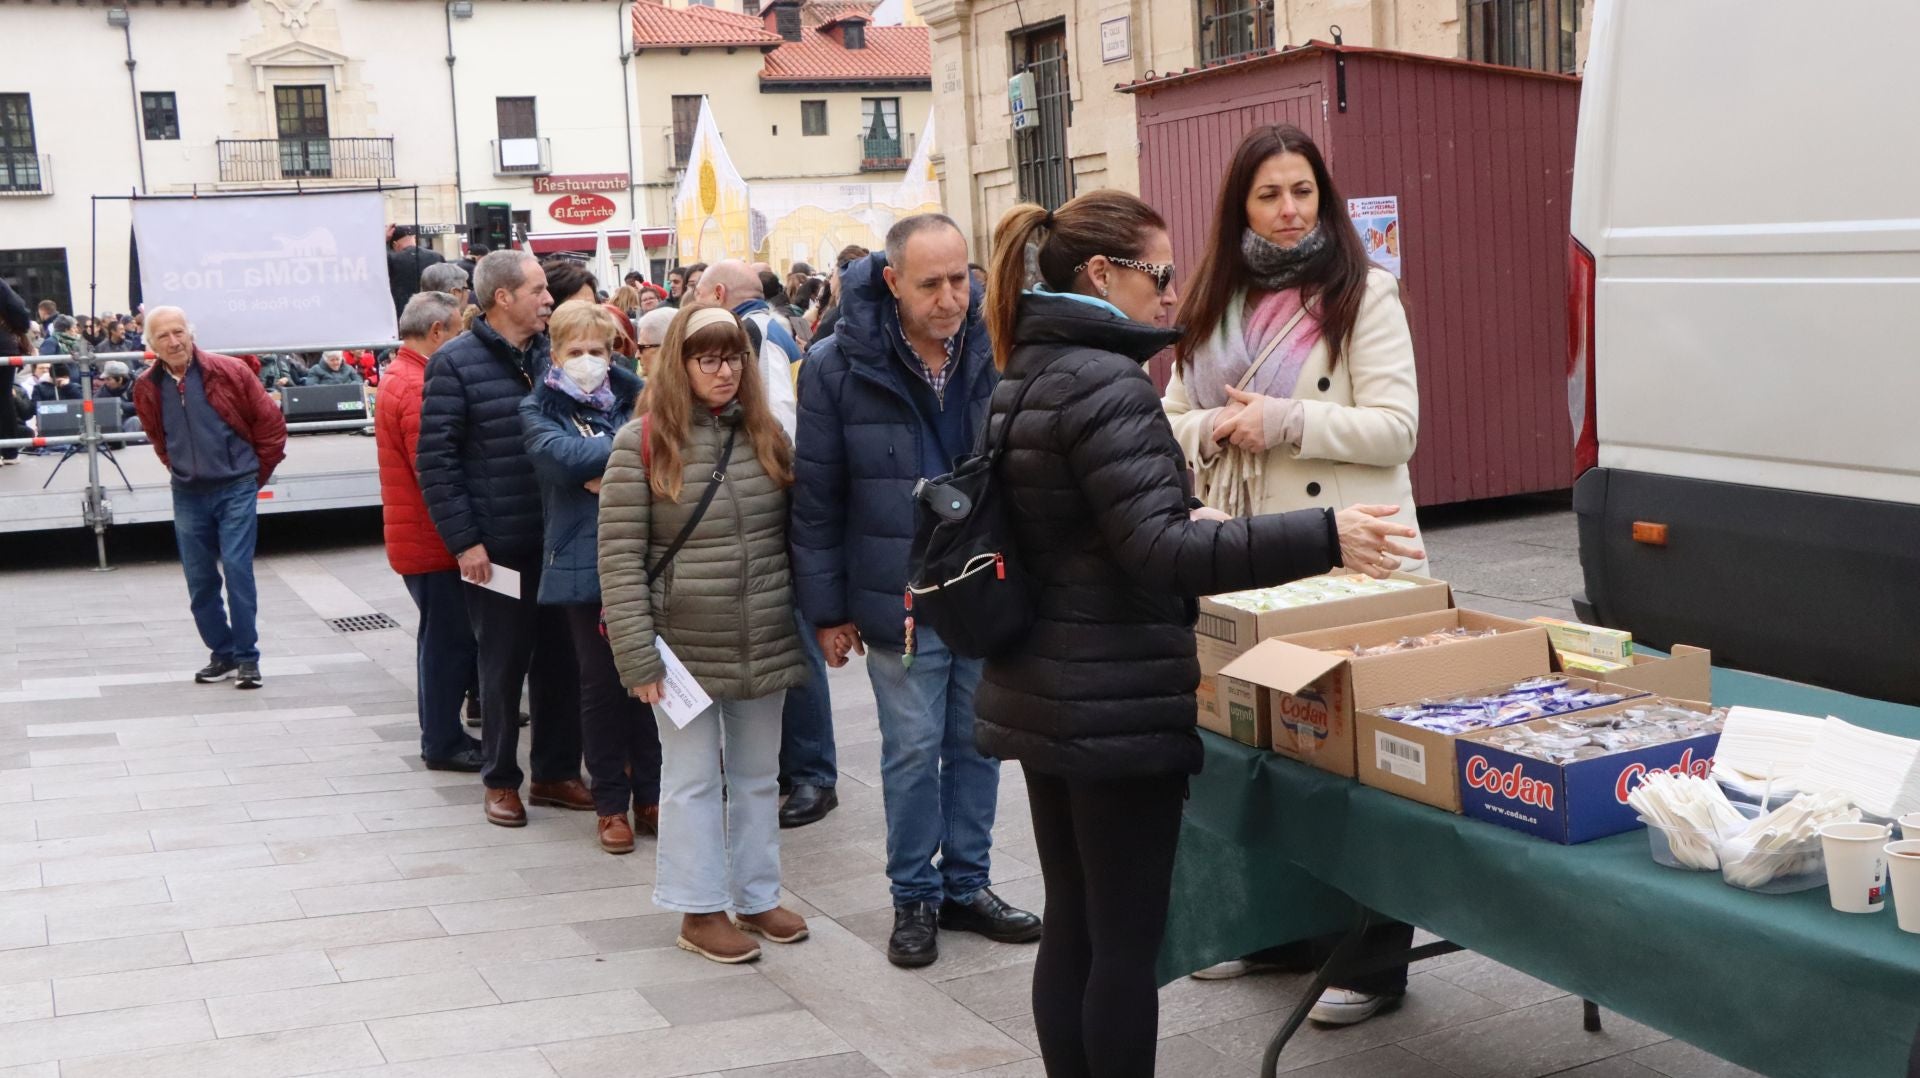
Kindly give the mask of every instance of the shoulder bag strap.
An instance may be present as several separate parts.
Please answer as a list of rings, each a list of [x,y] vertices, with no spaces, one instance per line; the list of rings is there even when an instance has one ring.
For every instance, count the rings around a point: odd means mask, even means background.
[[[1239,381],[1236,388],[1244,391],[1264,364],[1291,335],[1308,313],[1304,301],[1301,306],[1283,327],[1278,335],[1269,342]]]
[[[658,578],[686,542],[697,525],[705,515],[724,479],[733,449],[738,427],[730,428],[717,464],[699,502],[687,522],[662,556],[647,572],[649,583]]]

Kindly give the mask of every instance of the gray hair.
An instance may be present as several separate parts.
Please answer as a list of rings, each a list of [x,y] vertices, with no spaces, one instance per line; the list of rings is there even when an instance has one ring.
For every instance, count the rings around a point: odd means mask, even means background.
[[[457,264],[442,262],[428,267],[420,276],[420,292],[449,292],[469,289],[469,278],[467,272]]]
[[[503,250],[489,253],[478,262],[474,274],[474,298],[483,312],[490,309],[499,290],[515,291],[526,283],[526,267],[530,264],[538,265],[538,261],[532,253],[522,250]]]
[[[74,330],[76,324],[74,319],[70,316],[62,314],[52,319],[51,328],[57,332],[70,332]]]
[[[914,235],[936,228],[947,228],[964,235],[955,221],[948,215],[941,213],[922,213],[900,219],[890,227],[885,237],[884,246],[888,264],[898,270],[904,258],[904,249],[907,243]]]
[[[451,328],[457,324],[459,305],[456,298],[444,291],[423,291],[411,297],[399,319],[398,332],[403,339],[423,339],[430,335],[434,324],[445,323]]]
[[[656,345],[662,342],[669,327],[680,312],[676,309],[662,306],[643,314],[635,325],[636,343]]]
[[[117,360],[110,360],[104,364],[102,372],[103,378],[126,378],[130,376],[130,369],[125,362]]]

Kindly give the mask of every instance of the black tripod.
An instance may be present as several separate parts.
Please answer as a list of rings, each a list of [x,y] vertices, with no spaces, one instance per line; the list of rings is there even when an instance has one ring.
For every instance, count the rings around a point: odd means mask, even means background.
[[[70,444],[65,447],[60,460],[56,464],[42,488],[44,490],[49,487],[63,465],[77,455],[84,452],[85,448],[84,444]],[[115,469],[129,493],[134,492],[130,481],[117,461],[114,450],[110,445],[103,443],[99,447],[99,452]]]

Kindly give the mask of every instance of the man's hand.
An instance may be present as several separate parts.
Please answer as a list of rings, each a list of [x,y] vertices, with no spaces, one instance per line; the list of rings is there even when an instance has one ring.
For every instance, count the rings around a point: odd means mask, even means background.
[[[816,629],[816,638],[828,666],[837,669],[846,666],[850,652],[864,655],[866,651],[862,637],[852,622],[837,626]]]
[[[462,579],[470,583],[483,585],[489,583],[492,577],[491,562],[487,551],[483,544],[477,544],[456,556]]]
[[[1214,508],[1203,506],[1190,511],[1190,520],[1199,521],[1205,520],[1214,521],[1227,521],[1234,519],[1227,514]]]
[[[597,495],[601,492],[602,486],[602,477],[596,477],[585,481],[584,488],[591,493]]]
[[[639,701],[650,706],[661,703],[664,698],[664,680],[659,680],[651,683],[635,686],[631,691],[632,696]]]

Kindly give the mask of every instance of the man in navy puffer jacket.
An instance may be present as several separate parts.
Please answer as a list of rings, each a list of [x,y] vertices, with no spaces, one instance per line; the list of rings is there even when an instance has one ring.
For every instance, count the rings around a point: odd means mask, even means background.
[[[885,251],[850,264],[843,272],[839,319],[833,336],[816,344],[802,367],[791,539],[794,575],[801,611],[813,626],[830,663],[844,666],[848,651],[871,645],[868,671],[879,709],[888,864],[896,916],[888,956],[897,966],[922,967],[937,959],[937,927],[980,933],[1001,942],[1028,942],[1041,935],[1039,918],[1006,905],[990,889],[989,857],[999,778],[998,765],[975,748],[973,698],[983,664],[954,655],[925,627],[916,629],[907,665],[903,601],[914,520],[911,492],[918,480],[944,474],[975,446],[997,378],[980,312],[981,294],[971,283],[965,237],[943,214],[905,217],[888,232]]]
[[[544,376],[551,359],[546,327],[552,304],[544,273],[531,254],[511,249],[487,255],[477,266],[474,293],[483,311],[469,330],[437,349],[427,369],[416,458],[422,494],[435,527],[469,585],[465,598],[479,653],[486,819],[500,826],[523,827],[527,818],[518,793],[523,776],[516,759],[521,683],[528,678],[532,693],[532,803],[585,811],[595,806],[580,776],[581,749],[576,664],[565,619],[557,607],[539,607],[544,517],[538,481],[526,452],[519,405]],[[484,588],[497,565],[519,572],[518,598]]]

